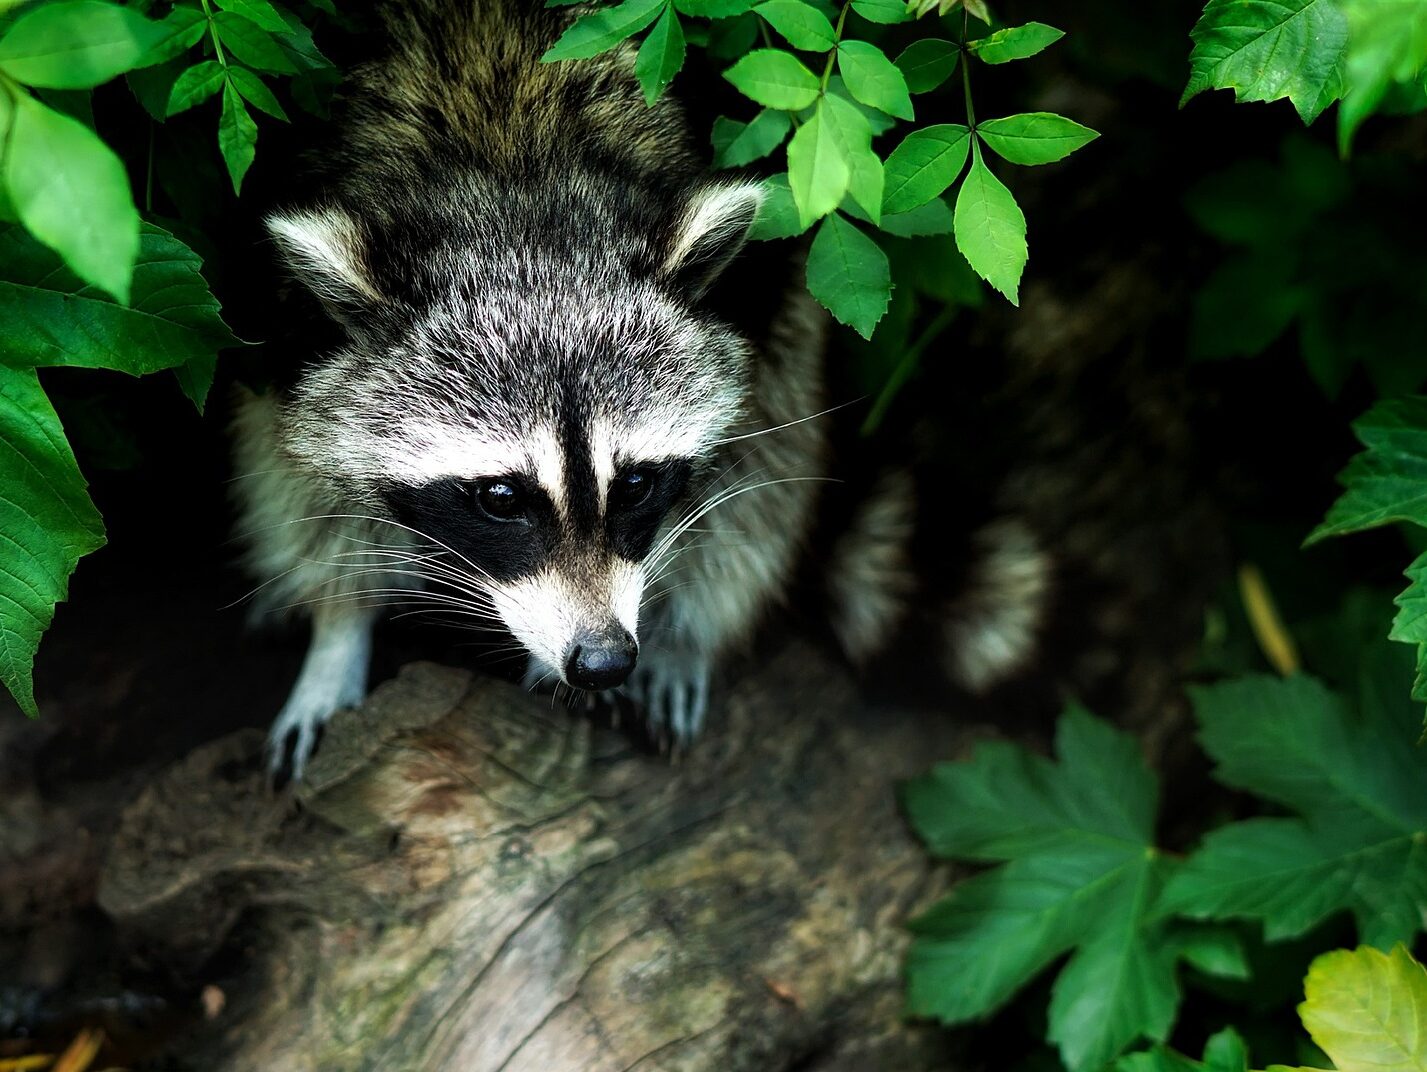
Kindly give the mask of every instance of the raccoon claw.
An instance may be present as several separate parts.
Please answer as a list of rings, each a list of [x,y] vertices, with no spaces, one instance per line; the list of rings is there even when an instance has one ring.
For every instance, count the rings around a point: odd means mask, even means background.
[[[624,689],[642,707],[648,729],[662,751],[675,752],[690,745],[702,731],[708,708],[710,668],[706,660],[693,656],[656,658],[636,670]]]
[[[280,791],[290,783],[301,781],[308,763],[318,748],[327,722],[333,711],[289,703],[278,716],[269,732],[266,750],[269,783],[274,792]]]

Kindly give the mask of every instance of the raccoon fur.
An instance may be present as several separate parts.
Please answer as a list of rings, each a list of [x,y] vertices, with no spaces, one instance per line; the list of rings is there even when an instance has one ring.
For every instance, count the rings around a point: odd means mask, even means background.
[[[685,744],[701,731],[715,667],[754,634],[769,608],[786,600],[811,539],[829,466],[823,355],[828,319],[803,288],[796,248],[744,249],[761,193],[752,179],[709,172],[679,103],[669,95],[647,107],[633,73],[632,45],[586,61],[539,62],[574,16],[532,0],[413,0],[379,7],[387,54],[353,70],[334,109],[329,143],[307,154],[306,193],[267,218],[267,228],[295,285],[293,303],[315,302],[321,325],[299,375],[281,390],[243,399],[236,422],[237,485],[250,566],[260,579],[257,612],[292,609],[311,617],[311,644],[294,689],[270,731],[271,765],[299,777],[327,718],[364,697],[375,617],[389,604],[426,606],[505,630],[528,656],[526,679],[593,691],[619,689],[641,707],[654,735]],[[891,473],[850,517],[832,553],[834,630],[856,657],[869,658],[893,631],[913,594],[906,552],[913,512],[910,486]],[[983,596],[946,632],[963,679],[980,686],[1005,674],[1027,655],[1043,579],[1038,550],[1012,533],[1013,568],[982,579]],[[1018,608],[998,622],[1003,597]]]

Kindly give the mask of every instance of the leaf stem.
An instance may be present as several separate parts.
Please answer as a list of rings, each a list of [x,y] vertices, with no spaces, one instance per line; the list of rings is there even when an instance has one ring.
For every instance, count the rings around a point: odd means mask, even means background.
[[[971,54],[966,45],[966,39],[968,32],[968,16],[963,7],[963,23],[961,39],[958,43],[961,51],[961,63],[967,119],[967,124],[973,134],[973,149],[976,143],[974,136],[976,129],[976,121],[971,91],[970,70]]]
[[[825,94],[828,86],[837,54],[847,15],[851,7],[851,0],[845,0],[840,12],[834,31],[834,44],[828,55],[822,75],[820,86],[820,94]]]
[[[209,0],[200,0],[208,24],[210,36],[213,42],[215,50],[215,56],[220,65],[226,70],[228,65],[225,57]]]
[[[958,310],[954,304],[946,303],[913,343],[906,349],[881,390],[859,431],[860,436],[867,437],[877,430],[893,399],[918,365],[921,356],[931,343],[948,327]]]

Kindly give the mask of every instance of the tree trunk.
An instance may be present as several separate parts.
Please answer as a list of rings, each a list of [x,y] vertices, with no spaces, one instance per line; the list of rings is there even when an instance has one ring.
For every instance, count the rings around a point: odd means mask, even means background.
[[[415,664],[332,725],[294,807],[265,793],[256,760],[261,741],[251,730],[216,741],[166,772],[128,810],[106,866],[99,900],[149,960],[196,981],[219,981],[229,998],[224,1012],[183,1040],[182,1058],[204,1072],[419,1069],[423,1072],[604,1072],[610,1070],[940,1069],[953,1067],[943,1033],[904,1023],[899,1013],[904,921],[945,887],[896,810],[895,783],[963,750],[972,733],[949,718],[865,709],[845,675],[805,646],[790,646],[732,691],[697,749],[676,763],[638,752],[622,737],[504,683],[429,664]]]

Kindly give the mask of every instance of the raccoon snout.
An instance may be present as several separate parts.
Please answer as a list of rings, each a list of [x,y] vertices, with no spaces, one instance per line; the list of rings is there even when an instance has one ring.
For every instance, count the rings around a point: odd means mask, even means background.
[[[625,630],[618,629],[604,634],[584,634],[576,638],[569,651],[564,674],[569,684],[581,689],[600,690],[614,687],[623,683],[635,667],[638,651],[634,638]]]

